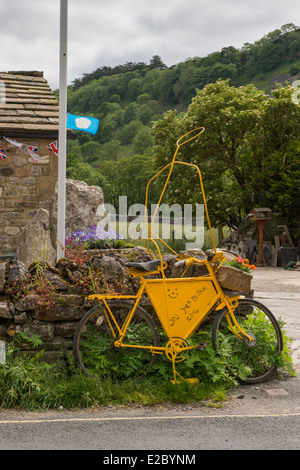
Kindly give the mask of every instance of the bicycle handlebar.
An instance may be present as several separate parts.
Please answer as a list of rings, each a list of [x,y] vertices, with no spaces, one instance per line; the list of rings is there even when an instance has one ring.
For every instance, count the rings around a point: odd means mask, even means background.
[[[207,259],[202,260],[192,257],[177,261],[174,265],[174,266],[178,267],[184,265],[189,266],[195,263],[196,264],[204,264],[208,262],[215,262],[224,257],[222,251],[215,253],[213,253],[207,256]]]
[[[183,265],[187,266],[187,267],[195,263],[196,264],[202,264],[206,263],[207,260],[198,260],[197,258],[191,257],[179,261],[174,264],[177,267]]]

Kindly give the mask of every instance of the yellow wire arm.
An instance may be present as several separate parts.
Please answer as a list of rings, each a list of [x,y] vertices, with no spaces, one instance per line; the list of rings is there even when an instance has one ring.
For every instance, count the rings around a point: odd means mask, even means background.
[[[205,129],[204,127],[200,127],[188,132],[179,138],[176,144],[176,150],[174,154],[173,158],[171,162],[165,166],[149,180],[146,188],[145,211],[145,222],[148,228],[149,237],[146,243],[147,248],[150,255],[154,260],[154,257],[150,249],[149,250],[148,242],[151,241],[155,244],[159,251],[158,245],[153,241],[152,234],[159,240],[172,252],[176,255],[178,254],[157,235],[153,232],[152,228],[155,218],[168,184],[175,164],[180,164],[191,167],[197,169],[202,194],[204,203],[206,216],[213,245],[214,250],[216,253],[216,247],[213,235],[210,221],[208,211],[204,190],[201,172],[197,165],[179,161],[175,161],[179,150],[182,145],[184,145],[197,137],[203,133]],[[167,177],[153,216],[149,226],[147,214],[149,187],[152,181],[156,178],[170,166],[169,172]],[[196,134],[186,140],[182,141],[186,137],[196,132]]]

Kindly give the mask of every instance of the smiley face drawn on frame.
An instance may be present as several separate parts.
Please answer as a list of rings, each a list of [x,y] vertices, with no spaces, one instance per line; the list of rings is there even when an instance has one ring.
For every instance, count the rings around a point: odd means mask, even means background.
[[[176,299],[178,295],[178,293],[177,288],[173,289],[168,289],[168,297],[172,299]]]

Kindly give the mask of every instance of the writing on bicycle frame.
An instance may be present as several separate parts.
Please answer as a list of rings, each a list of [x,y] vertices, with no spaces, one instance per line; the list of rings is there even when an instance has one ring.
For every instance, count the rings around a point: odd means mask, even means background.
[[[192,296],[188,299],[182,307],[179,307],[179,310],[183,312],[187,321],[190,322],[194,316],[198,314],[201,309],[201,307],[196,308],[198,307],[195,305],[200,298],[207,289],[207,286],[203,286],[195,291]],[[181,317],[177,314],[176,314],[169,318],[170,326],[174,326],[174,325],[180,318]]]

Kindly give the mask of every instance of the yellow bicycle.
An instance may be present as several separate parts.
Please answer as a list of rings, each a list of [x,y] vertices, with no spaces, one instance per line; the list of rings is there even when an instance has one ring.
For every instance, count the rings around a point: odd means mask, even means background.
[[[142,361],[139,365],[148,363],[152,364],[164,356],[172,363],[173,373],[173,383],[184,381],[197,382],[198,378],[183,378],[176,369],[178,363],[183,362],[191,350],[202,351],[207,345],[197,340],[199,331],[212,320],[212,343],[217,354],[221,357],[229,371],[243,383],[257,383],[267,380],[276,370],[283,347],[283,340],[281,330],[275,316],[261,303],[243,296],[226,294],[218,279],[218,271],[225,258],[224,254],[216,249],[208,214],[200,169],[195,165],[175,160],[179,148],[202,133],[205,128],[197,128],[181,137],[178,141],[172,161],[156,174],[148,183],[146,194],[146,206],[147,208],[149,186],[152,181],[165,170],[170,169],[157,206],[157,211],[164,194],[175,164],[186,165],[195,168],[198,174],[203,197],[207,220],[213,244],[213,253],[202,261],[189,255],[180,256],[153,232],[154,215],[148,228],[149,232],[147,247],[152,260],[138,263],[132,262],[127,263],[130,277],[139,278],[139,288],[136,295],[122,295],[94,294],[87,298],[97,300],[96,305],[83,316],[79,323],[74,336],[74,356],[77,364],[87,374],[96,374],[105,365],[108,356],[114,355],[117,362],[124,353],[138,352]],[[162,256],[157,241],[159,240],[178,257],[177,266],[183,266],[181,278],[167,278],[165,274],[167,265]],[[185,277],[191,265],[201,266],[202,275],[195,277]],[[154,309],[155,314],[151,315],[139,304],[147,298]],[[154,244],[158,254],[157,260],[149,246],[150,242]]]

